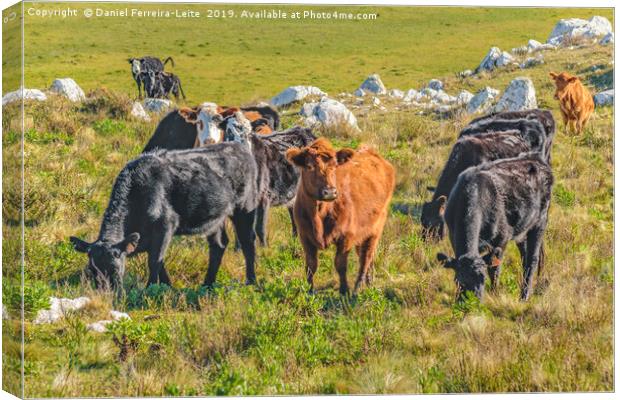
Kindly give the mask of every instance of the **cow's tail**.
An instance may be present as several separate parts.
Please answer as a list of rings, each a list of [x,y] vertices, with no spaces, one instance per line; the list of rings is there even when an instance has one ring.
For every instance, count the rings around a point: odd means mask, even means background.
[[[184,100],[186,99],[186,97],[183,90],[181,85],[181,81],[179,80],[178,80],[178,86],[181,94]]]
[[[537,271],[537,277],[540,278],[542,273],[543,268],[544,268],[545,259],[544,240],[541,244],[539,255],[539,259]]]
[[[174,66],[175,68],[175,64],[173,59],[171,58],[173,57],[167,57],[164,62],[164,67],[168,62],[169,61],[170,61],[173,68]]]

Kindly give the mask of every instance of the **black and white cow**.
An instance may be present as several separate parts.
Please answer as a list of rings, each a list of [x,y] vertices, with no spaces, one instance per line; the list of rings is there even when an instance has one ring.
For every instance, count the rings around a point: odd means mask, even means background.
[[[231,219],[242,248],[246,264],[246,283],[255,283],[255,236],[253,226],[260,193],[264,192],[263,185],[265,172],[262,165],[257,165],[247,145],[242,143],[222,143],[203,148],[177,151],[160,150],[144,154],[126,165],[116,179],[97,239],[90,243],[75,237],[69,238],[77,251],[87,253],[89,258],[87,270],[95,279],[95,283],[108,282],[115,288],[119,285],[124,274],[126,257],[143,252],[148,252],[149,284],[158,283],[171,284],[164,266],[164,256],[173,236],[179,235],[206,234],[209,245],[209,260],[207,273],[204,283],[207,287],[214,283],[228,240],[225,227],[225,219]]]
[[[128,61],[131,66],[131,71],[133,78],[137,85],[139,93],[139,98],[142,98],[142,94],[141,90],[144,85],[144,78],[149,71],[158,72],[163,71],[165,65],[170,61],[174,68],[174,61],[171,57],[167,57],[163,63],[159,58],[150,56],[145,56],[141,58],[129,58]]]
[[[461,296],[465,290],[473,292],[478,298],[483,298],[485,275],[489,275],[492,288],[496,285],[499,275],[502,256],[508,242],[514,239],[520,251],[524,272],[521,294],[521,300],[527,300],[531,292],[534,271],[542,269],[544,255],[543,238],[547,224],[553,181],[552,171],[540,153],[528,153],[518,157],[493,161],[469,168],[460,174],[447,202],[444,218],[448,228],[450,241],[455,255],[453,258],[439,252],[437,258],[444,266],[455,270],[455,279]]]
[[[174,74],[162,71],[154,72],[156,71],[141,72],[145,92],[149,98],[168,98],[171,93],[175,96],[175,100],[179,98],[180,93],[185,100],[186,97],[182,88],[180,78]]]

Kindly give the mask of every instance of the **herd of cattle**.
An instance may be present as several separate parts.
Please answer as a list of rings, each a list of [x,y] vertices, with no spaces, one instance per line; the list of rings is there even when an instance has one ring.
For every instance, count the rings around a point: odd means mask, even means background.
[[[289,208],[294,236],[298,236],[304,250],[307,278],[311,288],[318,263],[318,252],[334,244],[336,248],[335,267],[340,277],[340,294],[349,294],[346,272],[348,255],[354,247],[360,262],[353,293],[371,282],[374,256],[389,212],[389,205],[395,186],[395,171],[392,165],[369,147],[334,149],[328,139],[315,136],[311,129],[298,126],[281,131],[278,113],[269,106],[238,108],[205,103],[197,107],[174,110],[162,119],[140,156],[126,165],[116,179],[97,239],[91,244],[76,237],[70,239],[76,251],[88,253],[87,272],[97,284],[119,285],[124,273],[126,257],[142,252],[148,252],[149,283],[171,283],[164,265],[164,257],[173,235],[206,234],[209,245],[208,267],[204,285],[210,286],[214,283],[227,243],[226,220],[230,219],[245,260],[247,284],[255,283],[255,239],[265,246],[268,210],[272,206],[284,205]],[[471,121],[460,133],[440,176],[431,200],[422,206],[421,221],[425,240],[443,239],[446,226],[454,257],[439,253],[436,258],[447,268],[454,269],[459,296],[469,290],[481,299],[487,274],[494,289],[497,284],[504,251],[509,241],[516,241],[524,269],[521,299],[526,300],[531,292],[534,272],[541,271],[544,260],[543,238],[547,223],[553,179],[550,163],[555,124],[551,111],[534,109],[525,111],[490,114]]]

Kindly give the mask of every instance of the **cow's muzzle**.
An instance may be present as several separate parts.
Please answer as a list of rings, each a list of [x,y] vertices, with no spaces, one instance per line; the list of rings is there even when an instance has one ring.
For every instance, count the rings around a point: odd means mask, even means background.
[[[338,194],[337,189],[334,187],[323,187],[320,192],[320,196],[321,200],[326,201],[332,201],[336,199]]]

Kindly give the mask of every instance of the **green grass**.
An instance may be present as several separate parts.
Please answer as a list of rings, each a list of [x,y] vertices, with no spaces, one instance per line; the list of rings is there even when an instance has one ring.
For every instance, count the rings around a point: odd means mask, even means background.
[[[429,197],[425,186],[434,184],[459,130],[469,119],[457,117],[444,120],[405,109],[395,112],[387,99],[388,114],[375,111],[359,117],[360,134],[329,129],[323,133],[339,145],[370,144],[395,165],[398,177],[394,205],[407,205],[408,214],[392,211],[376,256],[374,284],[354,300],[339,297],[332,249],[321,253],[315,295],[307,295],[301,246],[290,235],[289,215],[282,207],[270,210],[269,247],[258,249],[257,287],[244,287],[243,256],[228,249],[213,292],[200,287],[206,271],[208,248],[203,236],[175,238],[165,258],[174,288],[158,285],[144,288],[147,271],[145,254],[130,260],[122,297],[94,291],[80,275],[87,259],[67,245],[69,235],[94,239],[116,175],[125,163],[138,155],[158,121],[140,122],[127,116],[131,83],[125,58],[130,52],[131,27],[112,44],[99,39],[93,29],[103,22],[94,20],[86,39],[79,42],[62,29],[50,33],[50,41],[68,39],[66,50],[52,59],[53,46],[37,45],[48,65],[34,63],[28,74],[37,87],[58,74],[74,77],[89,90],[107,85],[81,106],[58,98],[26,105],[26,177],[25,198],[27,307],[39,309],[46,295],[91,297],[94,301],[85,309],[51,325],[33,325],[31,315],[25,320],[25,395],[31,397],[287,394],[581,391],[613,391],[613,108],[598,108],[581,137],[567,136],[559,126],[552,153],[555,186],[545,240],[547,263],[528,303],[518,301],[522,271],[516,246],[508,247],[498,290],[480,302],[473,298],[455,305],[453,274],[434,262],[437,251],[451,252],[447,240],[433,244],[423,243],[417,214],[421,203]],[[542,40],[560,16],[594,15],[588,10],[470,9],[455,17],[456,9],[418,9],[406,16],[381,7],[380,14],[399,22],[411,17],[418,24],[395,24],[391,33],[373,32],[393,39],[379,55],[373,54],[380,40],[362,29],[347,31],[339,24],[319,26],[343,40],[316,40],[320,28],[304,31],[291,24],[285,40],[255,40],[258,49],[283,47],[303,32],[306,44],[299,46],[299,59],[286,54],[269,65],[253,51],[244,63],[259,62],[266,75],[241,68],[241,81],[230,79],[225,92],[196,78],[191,98],[241,102],[270,97],[281,85],[308,82],[334,92],[354,89],[364,76],[377,69],[389,86],[411,87],[428,78],[444,76],[448,92],[491,86],[502,90],[513,77],[525,75],[533,79],[540,107],[552,109],[557,121],[561,120],[547,72],[560,69],[579,74],[591,89],[612,74],[612,49],[599,46],[545,53],[545,64],[526,70],[504,70],[463,80],[451,74],[478,61],[492,41],[505,48],[521,44],[531,36]],[[3,283],[5,304],[17,305],[14,289],[19,282],[19,109],[13,105],[3,109]],[[217,36],[195,35],[196,42],[175,48],[173,35],[182,36],[162,23],[161,55],[174,54],[207,41],[218,49],[231,48],[216,69],[190,68],[202,59],[178,57],[179,67],[213,79],[241,52],[234,21],[229,30],[222,29]],[[21,323],[15,319],[3,322],[3,389],[19,392]],[[109,318],[109,309],[128,311],[133,321],[115,324],[106,335],[87,331],[86,323]],[[451,46],[452,36],[429,42],[438,30],[457,29],[457,22],[477,19],[484,30],[471,29],[458,40],[469,45]],[[407,56],[413,48],[443,48],[450,58],[429,54],[426,61]],[[252,38],[277,31],[263,22],[253,22]],[[369,55],[365,65],[336,56],[339,52]],[[88,75],[81,65],[64,64],[73,51],[88,62]],[[399,29],[428,33],[415,40],[401,35]],[[350,281],[358,270],[353,256],[349,262]],[[382,72],[381,67],[402,69],[403,76]],[[296,115],[283,118],[285,128],[298,122]],[[325,54],[303,49],[324,44]],[[307,63],[292,64],[315,57],[317,70]],[[150,54],[161,44],[147,41]],[[360,51],[362,37],[373,39]],[[604,69],[592,72],[592,65],[602,65]],[[118,21],[109,20],[111,30]]]

